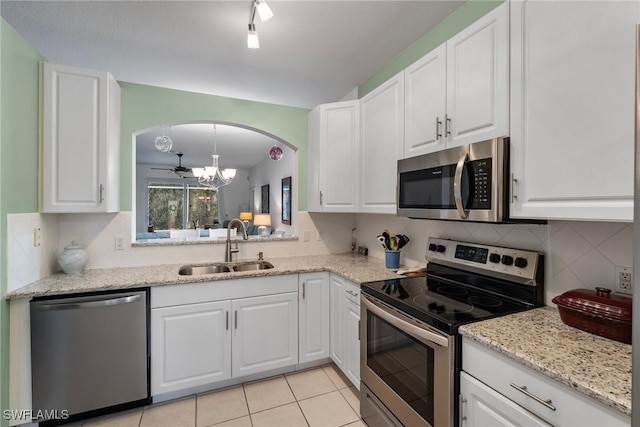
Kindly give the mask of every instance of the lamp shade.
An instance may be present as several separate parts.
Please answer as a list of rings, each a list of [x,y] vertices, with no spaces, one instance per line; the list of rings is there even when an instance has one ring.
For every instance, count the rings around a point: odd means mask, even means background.
[[[248,211],[241,211],[239,215],[239,219],[245,221],[251,221],[252,219],[252,213]]]
[[[271,225],[271,221],[270,214],[256,214],[254,218],[254,222],[253,222],[255,226],[269,226]]]

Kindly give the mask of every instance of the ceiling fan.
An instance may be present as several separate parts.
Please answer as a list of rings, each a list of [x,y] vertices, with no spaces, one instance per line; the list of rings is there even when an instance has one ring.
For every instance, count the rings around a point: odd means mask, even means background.
[[[192,171],[190,170],[192,169],[182,166],[181,160],[182,162],[183,153],[181,152],[175,152],[178,157],[179,165],[172,168],[159,168],[153,167],[150,169],[157,170],[162,170],[171,171],[181,178],[185,177],[185,173],[186,174]]]

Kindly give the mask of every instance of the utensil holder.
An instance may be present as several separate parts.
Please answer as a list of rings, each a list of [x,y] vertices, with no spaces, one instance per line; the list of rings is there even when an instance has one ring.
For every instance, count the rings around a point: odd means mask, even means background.
[[[399,268],[400,264],[400,250],[386,250],[385,253],[385,264],[386,268],[395,269]]]

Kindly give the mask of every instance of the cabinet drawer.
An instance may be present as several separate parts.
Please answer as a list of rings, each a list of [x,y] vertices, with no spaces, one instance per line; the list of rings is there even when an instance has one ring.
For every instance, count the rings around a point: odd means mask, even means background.
[[[268,295],[298,291],[298,274],[270,276],[251,278],[243,278],[205,282],[189,283],[166,286],[151,287],[151,308],[174,306],[189,304]]]
[[[360,306],[360,287],[357,285],[351,282],[347,281],[345,281],[345,298],[351,301],[357,305],[358,306]]]
[[[630,426],[631,420],[625,414],[610,408],[539,373],[470,339],[464,338],[463,343],[463,370],[529,411],[553,425],[586,427],[587,426]]]

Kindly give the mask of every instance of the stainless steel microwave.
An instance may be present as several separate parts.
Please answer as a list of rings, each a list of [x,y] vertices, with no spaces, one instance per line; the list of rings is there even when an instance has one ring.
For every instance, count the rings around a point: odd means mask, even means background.
[[[405,159],[398,160],[397,205],[397,215],[415,218],[468,221],[477,222],[504,222],[509,219],[508,208],[509,141],[507,136],[493,139]]]

